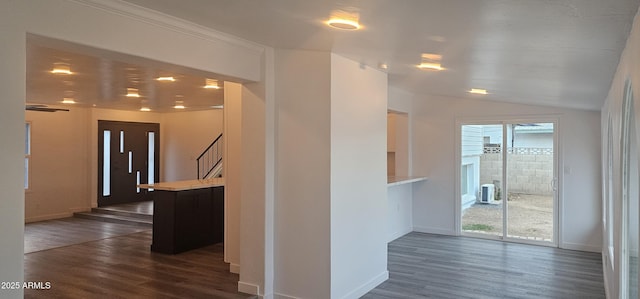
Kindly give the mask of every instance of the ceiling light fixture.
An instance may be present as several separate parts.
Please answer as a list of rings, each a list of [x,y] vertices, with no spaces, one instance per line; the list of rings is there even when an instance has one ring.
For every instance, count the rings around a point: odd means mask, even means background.
[[[136,98],[140,97],[140,95],[138,91],[138,89],[134,88],[127,88],[127,92],[126,97],[131,97]]]
[[[481,89],[473,88],[468,91],[468,92],[473,94],[477,94],[486,95],[488,94],[487,90],[483,89]]]
[[[223,109],[223,105],[215,105],[211,106],[211,108],[216,109]]]
[[[170,76],[166,76],[168,77],[160,77],[156,78],[157,81],[172,82],[176,81],[174,77]]]
[[[421,62],[417,67],[421,69],[434,70],[438,71],[445,70],[441,65],[442,56],[438,54],[424,53],[421,56]]]
[[[151,109],[147,107],[142,107],[141,106],[140,111],[144,112],[148,112],[152,110]]]
[[[179,100],[177,101],[175,101],[175,106],[172,108],[177,109],[185,109],[185,107],[183,101]]]
[[[58,62],[53,64],[55,65],[54,66],[50,73],[57,74],[61,74],[68,75],[73,74],[70,69],[70,65],[67,63]]]
[[[74,98],[65,97],[64,99],[63,97],[62,103],[65,104],[74,104],[76,103],[74,99]]]
[[[222,88],[219,86],[218,80],[214,79],[208,79],[208,77],[205,81],[205,85],[204,88],[209,89],[218,89]]]
[[[331,13],[331,17],[326,23],[327,25],[337,29],[346,30],[357,30],[363,28],[359,23],[359,12],[350,12],[342,10],[336,10]]]

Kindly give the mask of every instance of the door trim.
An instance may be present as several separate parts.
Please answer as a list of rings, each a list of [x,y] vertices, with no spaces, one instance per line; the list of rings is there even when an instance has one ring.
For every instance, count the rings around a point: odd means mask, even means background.
[[[511,242],[563,248],[563,212],[564,206],[562,198],[563,175],[560,166],[563,165],[562,146],[559,142],[562,130],[561,123],[561,114],[547,114],[545,115],[530,115],[486,116],[464,116],[456,117],[455,122],[454,151],[455,161],[454,174],[455,178],[454,189],[454,194],[455,198],[454,205],[454,228],[457,236],[465,236],[489,239],[500,240],[507,242]],[[554,227],[554,234],[552,242],[547,242],[533,241],[497,236],[494,235],[463,232],[461,227],[462,213],[462,201],[460,188],[461,180],[460,166],[462,162],[461,149],[461,129],[463,125],[482,125],[497,124],[502,125],[514,122],[531,123],[554,123],[554,171],[557,182],[557,189],[554,193],[554,213],[553,217]],[[506,185],[506,180],[503,179],[503,185]]]

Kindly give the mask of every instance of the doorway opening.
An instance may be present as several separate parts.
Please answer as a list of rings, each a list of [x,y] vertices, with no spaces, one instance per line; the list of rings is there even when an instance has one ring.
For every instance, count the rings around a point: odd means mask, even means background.
[[[557,246],[557,177],[556,136],[557,120],[519,120],[512,121],[464,123],[459,125],[460,138],[459,142],[458,197],[460,201],[459,218],[459,231],[462,235],[552,246]]]

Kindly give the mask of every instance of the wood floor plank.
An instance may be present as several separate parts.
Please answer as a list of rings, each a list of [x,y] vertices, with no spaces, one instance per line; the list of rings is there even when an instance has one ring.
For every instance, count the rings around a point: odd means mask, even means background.
[[[217,244],[174,255],[159,254],[150,251],[152,232],[148,229],[132,233],[110,223],[73,218],[35,228],[27,238],[34,238],[27,242],[38,243],[37,236],[47,236],[49,231],[63,240],[57,240],[59,246],[24,254],[25,281],[40,282],[50,282],[51,290],[25,290],[25,298],[230,298],[255,298],[249,295],[237,292],[238,275],[229,272],[229,267],[224,261],[223,244]],[[92,240],[73,244],[77,239],[72,234],[90,234],[91,230],[96,237]],[[76,222],[83,224],[87,221],[94,222],[89,230],[83,231],[68,222]],[[65,240],[71,243],[63,245]]]
[[[605,298],[600,254],[566,250],[556,248],[460,237],[435,235],[413,232],[389,243],[388,260],[389,279],[363,297],[367,299],[396,298],[554,298]]]

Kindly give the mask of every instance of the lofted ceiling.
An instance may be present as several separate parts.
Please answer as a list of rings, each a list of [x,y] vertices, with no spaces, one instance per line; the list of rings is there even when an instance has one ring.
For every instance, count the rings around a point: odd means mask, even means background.
[[[607,94],[640,0],[379,0],[302,1],[298,0],[124,0],[129,2],[271,47],[330,51],[373,67],[386,64],[390,85],[421,95],[436,95],[463,98],[468,97],[510,102],[599,110]],[[355,32],[330,28],[324,24],[335,9],[357,13],[363,28]],[[444,69],[439,71],[417,69],[423,54],[441,55],[439,62]],[[472,88],[487,89],[489,94],[479,95],[467,93]]]
[[[607,94],[640,0],[354,0],[302,1],[298,0],[123,0],[129,3],[154,10],[254,42],[276,48],[330,51],[388,73],[389,84],[420,96],[431,95],[460,98],[473,98],[517,103],[599,110]],[[222,76],[159,62],[52,40],[37,36],[27,36],[27,103],[60,105],[63,98],[73,96],[77,103],[72,105],[134,110],[147,106],[154,111],[172,111],[176,101],[182,100],[188,109],[208,109],[222,104],[222,90],[202,89],[206,78],[225,80]],[[362,28],[354,31],[335,29],[324,24],[336,10],[357,14]],[[54,75],[49,72],[56,62],[70,63],[74,75]],[[439,63],[443,71],[416,68],[425,54]],[[128,87],[138,88],[141,98],[128,98],[124,96]],[[153,80],[159,76],[175,76],[176,82],[162,82]],[[473,88],[486,89],[489,94],[481,95],[468,93]]]

